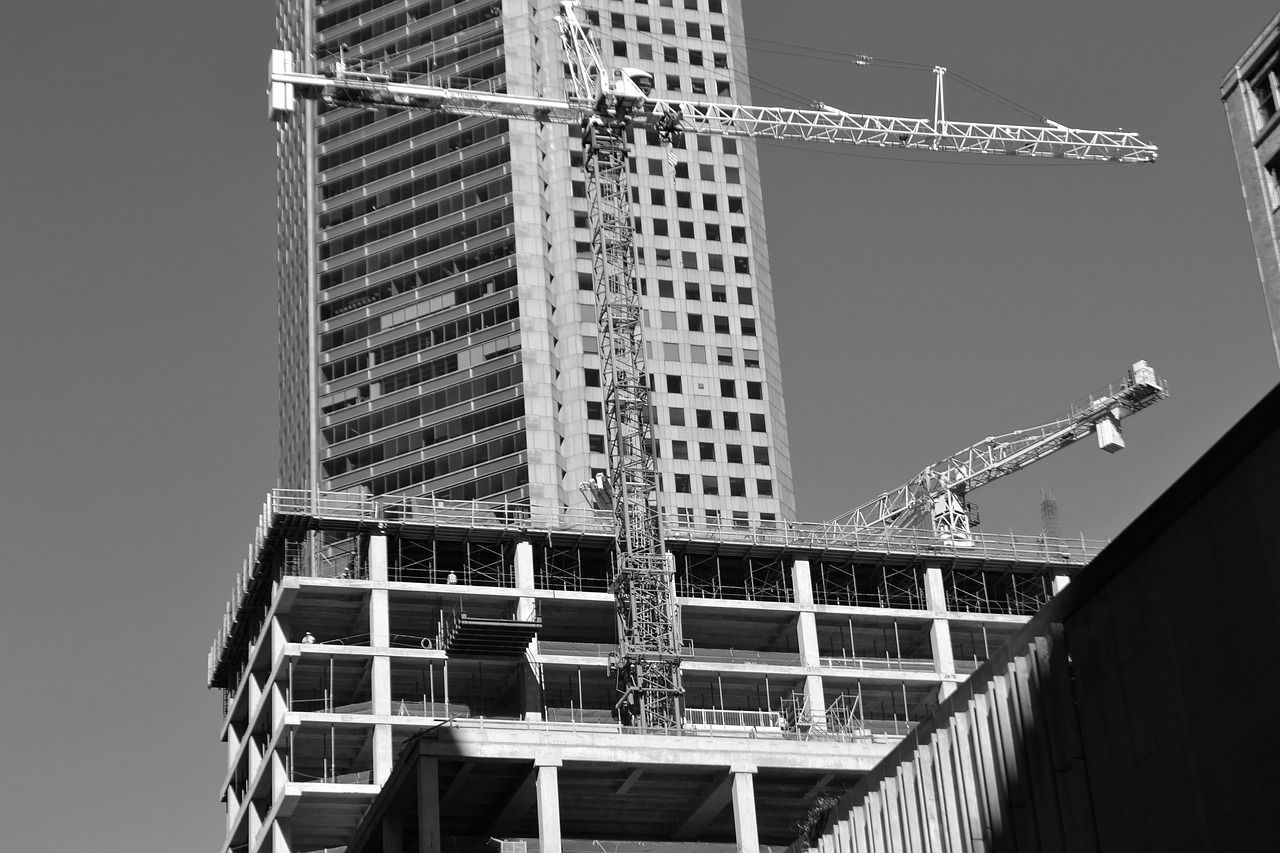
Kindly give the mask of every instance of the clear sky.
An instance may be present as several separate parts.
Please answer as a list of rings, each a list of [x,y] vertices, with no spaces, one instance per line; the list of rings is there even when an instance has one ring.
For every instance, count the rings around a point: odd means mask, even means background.
[[[9,853],[210,851],[221,842],[219,695],[204,688],[205,657],[276,468],[274,163],[263,89],[275,4],[266,0],[9,1],[3,14],[4,181],[3,442],[0,446],[0,536],[4,584],[0,597],[0,848]],[[987,529],[1038,533],[1040,486],[1055,490],[1063,531],[1114,536],[1279,379],[1218,87],[1224,73],[1276,10],[1271,2],[1024,2],[747,0],[751,44],[756,103],[795,103],[786,90],[857,112],[930,115],[932,75],[804,59],[784,43],[945,67],[1068,126],[1134,129],[1162,147],[1156,166],[1092,166],[1013,159],[906,156],[866,150],[761,146],[769,243],[800,517],[826,519],[906,479],[929,462],[987,436],[1041,423],[1143,357],[1171,380],[1173,398],[1125,422],[1129,448],[1113,457],[1084,444],[974,494]],[[955,119],[1022,121],[1020,113],[951,85],[948,112]]]

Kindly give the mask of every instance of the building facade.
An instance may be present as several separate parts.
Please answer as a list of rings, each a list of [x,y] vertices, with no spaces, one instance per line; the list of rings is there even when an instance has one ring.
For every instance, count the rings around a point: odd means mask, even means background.
[[[1277,357],[1280,362],[1280,208],[1280,108],[1280,17],[1279,13],[1256,38],[1223,79],[1221,92],[1240,175],[1245,203],[1258,261],[1265,302],[1271,324]]]
[[[583,504],[577,485],[607,466],[581,146],[576,126],[337,107],[309,103],[279,126],[281,486],[291,488],[513,501],[564,507]],[[794,502],[757,158],[753,142],[691,136],[671,147],[638,131],[631,166],[639,278],[646,318],[646,347],[663,503],[683,522],[719,520],[745,527],[794,518]],[[280,44],[299,57],[365,63],[434,84],[557,98],[565,96],[564,64],[555,19],[560,3],[480,0],[282,0],[277,23]],[[628,0],[581,11],[610,61],[650,71],[660,96],[713,101],[750,100],[740,4],[718,0]]]

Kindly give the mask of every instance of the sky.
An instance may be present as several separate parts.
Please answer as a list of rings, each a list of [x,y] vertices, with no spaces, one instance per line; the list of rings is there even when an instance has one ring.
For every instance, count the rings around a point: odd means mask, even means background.
[[[6,853],[212,850],[221,843],[219,693],[205,689],[205,658],[276,469],[274,143],[263,94],[275,5],[267,0],[121,0],[112,3],[9,0],[3,13],[4,197],[0,445],[0,848]],[[1040,114],[1074,127],[1135,130],[1162,149],[1156,165],[1126,166],[890,153],[869,149],[760,145],[769,247],[800,518],[831,518],[986,436],[1040,424],[1145,358],[1170,382],[1172,398],[1124,422],[1128,448],[1112,456],[1083,443],[975,493],[986,530],[1038,533],[1041,486],[1054,490],[1064,533],[1114,537],[1280,379],[1218,88],[1226,71],[1276,10],[1261,0],[1169,4],[1168,0],[1028,2],[745,0],[751,64],[755,104],[823,102],[854,112],[924,117],[933,111],[932,74],[812,59],[813,49],[944,67]],[[1025,122],[1025,115],[951,82],[947,112],[957,120]]]

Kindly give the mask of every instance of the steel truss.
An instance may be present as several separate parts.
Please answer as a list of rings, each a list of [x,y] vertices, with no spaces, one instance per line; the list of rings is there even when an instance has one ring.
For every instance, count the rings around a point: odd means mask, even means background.
[[[583,548],[576,546],[557,546],[548,537],[548,542],[541,548],[541,560],[535,564],[535,583],[538,588],[580,591],[607,592],[609,588],[608,569],[608,556],[606,552],[593,550],[584,561]]]
[[[954,568],[943,578],[948,608],[957,612],[978,612],[1023,615],[1034,614],[1048,601],[1052,594],[1048,576],[1044,573],[998,572]]]
[[[640,296],[634,272],[634,253],[628,173],[628,130],[624,123],[594,118],[588,121],[584,138],[590,227],[593,235],[593,269],[602,365],[610,483],[615,521],[615,579],[619,649],[611,658],[622,696],[618,705],[622,722],[646,729],[679,729],[682,719],[679,662],[683,646],[671,566],[665,555],[651,434],[648,375],[645,371]]]

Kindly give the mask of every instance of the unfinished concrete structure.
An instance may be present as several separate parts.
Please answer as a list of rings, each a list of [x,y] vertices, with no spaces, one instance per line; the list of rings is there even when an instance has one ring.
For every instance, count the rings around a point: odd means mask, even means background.
[[[1233,851],[1273,849],[1276,836],[1272,815],[1280,790],[1274,769],[1280,756],[1274,733],[1280,722],[1280,668],[1275,659],[1274,625],[1280,609],[1280,530],[1273,498],[1280,483],[1280,393],[1277,387],[1002,648],[834,806],[810,839],[821,853],[928,851]]]
[[[694,526],[669,539],[687,643],[685,726],[676,734],[641,734],[615,723],[616,688],[607,671],[614,644],[614,599],[608,590],[613,531],[607,515],[494,503],[391,499],[278,491],[268,501],[259,534],[210,660],[209,683],[225,691],[227,850],[306,851],[348,844],[372,803],[389,816],[385,850],[414,850],[420,839],[478,850],[490,836],[539,837],[546,850],[557,850],[557,838],[735,840],[751,851],[758,843],[787,844],[815,795],[840,793],[867,771],[972,670],[1003,644],[1102,544],[1037,537],[975,536],[972,548],[943,546],[931,533],[908,530],[838,536],[822,525],[795,524],[774,529]],[[393,764],[412,738],[413,744],[390,788]]]

